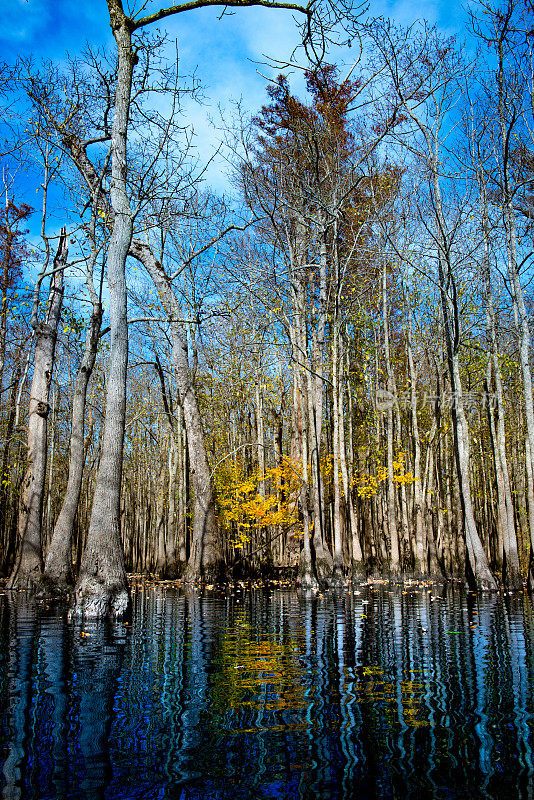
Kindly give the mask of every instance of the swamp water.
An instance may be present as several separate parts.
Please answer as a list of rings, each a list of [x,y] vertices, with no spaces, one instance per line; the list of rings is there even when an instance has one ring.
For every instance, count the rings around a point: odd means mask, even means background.
[[[210,589],[190,594],[166,585],[136,584],[133,589],[134,611],[131,623],[84,624],[51,614],[44,604],[34,608],[0,596],[0,784],[3,798],[108,798],[242,799],[253,798],[534,798],[534,612],[527,596],[473,595],[450,589],[434,594],[428,586],[399,589],[371,586],[323,594],[286,590]]]

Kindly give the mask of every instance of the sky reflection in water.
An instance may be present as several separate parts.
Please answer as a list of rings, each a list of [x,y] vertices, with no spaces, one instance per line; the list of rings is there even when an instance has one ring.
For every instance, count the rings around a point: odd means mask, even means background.
[[[0,596],[0,699],[2,710],[0,733],[1,784],[4,798],[109,798],[229,798],[478,798],[533,797],[534,651],[532,604],[527,597],[476,596],[449,589],[438,597],[427,589],[389,591],[385,588],[307,595],[291,591],[210,590],[185,594],[173,588],[137,584],[133,622],[81,626],[42,607],[38,611]]]

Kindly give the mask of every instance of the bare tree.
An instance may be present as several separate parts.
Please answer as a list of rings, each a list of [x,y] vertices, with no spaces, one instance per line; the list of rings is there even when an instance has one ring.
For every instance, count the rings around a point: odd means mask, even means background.
[[[46,271],[46,264],[36,284],[32,317],[32,325],[35,335],[34,368],[30,396],[28,427],[28,446],[27,465],[18,523],[19,545],[14,567],[9,580],[8,588],[36,588],[40,587],[43,561],[41,532],[43,500],[46,472],[47,450],[47,432],[49,408],[49,391],[54,363],[57,334],[63,298],[63,273],[66,266],[68,250],[66,233],[63,228],[53,263],[46,316],[39,322],[39,290]]]
[[[517,156],[513,143],[531,106],[531,94],[529,90],[532,68],[530,49],[527,43],[530,33],[525,29],[524,4],[513,0],[508,0],[499,7],[481,1],[478,8],[472,10],[471,20],[475,34],[494,51],[497,62],[497,71],[489,73],[496,79],[494,83],[484,87],[486,98],[486,115],[479,123],[482,134],[493,136],[488,145],[490,158],[482,159],[477,174],[481,197],[486,254],[486,262],[489,256],[488,239],[488,194],[501,209],[506,239],[507,268],[513,304],[523,386],[524,407],[528,444],[525,450],[525,460],[532,461],[534,450],[534,408],[532,374],[530,360],[531,337],[528,312],[521,277],[522,266],[518,238],[516,208],[523,183],[514,162]],[[513,517],[504,508],[502,513],[507,579],[511,586],[519,586],[521,581]],[[505,462],[502,396],[498,413],[498,435],[499,455],[496,459],[497,473],[504,499],[507,482],[507,467]],[[534,590],[534,504],[529,501],[530,557],[528,584],[530,590]],[[488,306],[488,326],[492,352],[496,348],[492,302]],[[497,395],[502,394],[498,365],[494,362]],[[533,473],[532,463],[527,463],[527,477]],[[485,14],[483,21],[476,18],[477,9]],[[488,193],[487,182],[492,183],[492,191]],[[495,166],[488,170],[489,159]],[[497,106],[494,100],[495,89],[497,96]]]
[[[99,251],[97,247],[95,230],[98,211],[100,210],[98,189],[93,195],[93,211],[88,233],[91,244],[91,253],[87,261],[86,276],[86,285],[91,302],[92,312],[88,323],[83,354],[75,382],[72,405],[70,445],[69,452],[68,479],[59,517],[56,522],[46,557],[44,568],[44,579],[49,588],[62,591],[73,584],[72,559],[72,541],[75,519],[79,503],[86,452],[84,439],[87,392],[89,383],[95,363],[100,335],[102,320],[102,304],[93,284],[93,272]],[[102,174],[99,183],[100,188]]]
[[[111,179],[110,196],[113,213],[112,231],[107,260],[108,281],[110,292],[110,312],[111,344],[102,450],[88,535],[76,591],[76,605],[78,612],[93,616],[101,616],[107,613],[122,615],[129,609],[129,596],[120,537],[120,497],[123,451],[128,353],[127,311],[125,269],[126,259],[131,247],[133,231],[133,215],[128,198],[127,145],[132,82],[136,59],[133,34],[172,15],[207,6],[239,7],[261,5],[270,8],[286,8],[310,17],[311,8],[296,4],[263,0],[235,0],[228,2],[204,0],[163,8],[145,17],[130,17],[124,10],[121,0],[107,0],[110,22],[117,48],[118,68],[111,142]],[[190,389],[185,381],[182,387],[184,401]],[[202,553],[194,550],[195,563],[200,564]],[[182,358],[183,345],[176,347],[177,358]],[[204,476],[196,476],[203,485],[210,472]],[[196,431],[192,418],[192,433],[201,436],[201,430]],[[203,473],[204,459],[197,465]]]
[[[460,368],[459,353],[461,334],[457,283],[454,266],[454,257],[458,220],[447,216],[442,197],[442,169],[441,152],[444,122],[458,97],[458,79],[462,73],[463,66],[456,56],[450,42],[439,41],[434,32],[423,27],[418,38],[402,32],[389,23],[378,23],[372,32],[372,38],[378,52],[387,66],[393,94],[408,118],[422,137],[423,145],[418,154],[426,170],[432,223],[428,231],[436,251],[437,270],[446,343],[450,382],[453,395],[452,416],[456,462],[466,543],[472,577],[479,588],[495,589],[496,585],[476,525],[470,483],[469,460],[470,443],[469,430],[465,413]]]

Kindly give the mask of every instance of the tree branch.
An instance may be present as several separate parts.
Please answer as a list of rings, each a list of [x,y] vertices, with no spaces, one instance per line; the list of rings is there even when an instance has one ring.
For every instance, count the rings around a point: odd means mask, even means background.
[[[149,15],[138,20],[131,20],[132,31],[154,23],[169,16],[194,9],[211,6],[221,6],[235,8],[258,6],[269,8],[290,10],[302,13],[310,18],[315,0],[312,0],[305,6],[299,4],[283,2],[273,2],[270,0],[193,0],[179,5],[174,5],[169,8],[161,9],[153,14]]]
[[[234,230],[239,231],[244,231],[259,220],[256,216],[254,219],[243,225],[230,224],[216,235],[210,241],[194,252],[186,259],[182,263],[179,270],[169,277],[172,282],[175,278],[183,271],[184,267],[189,265],[195,259],[222,239],[230,232]]]

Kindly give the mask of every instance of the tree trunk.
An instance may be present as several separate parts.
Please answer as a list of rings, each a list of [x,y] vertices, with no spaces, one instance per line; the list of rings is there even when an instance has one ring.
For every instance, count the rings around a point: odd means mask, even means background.
[[[509,157],[510,159],[509,136],[510,131],[506,129],[504,85],[504,59],[501,41],[499,43],[499,69],[497,75],[499,119],[501,138],[504,219],[507,243],[507,264],[510,280],[518,342],[522,376],[525,414],[528,440],[531,460],[534,453],[534,408],[532,378],[530,363],[530,333],[528,315],[524,300],[523,290],[520,279],[517,249],[517,234],[514,213],[514,194],[511,187]],[[528,584],[529,591],[534,591],[534,523],[534,508],[529,504],[529,525],[531,533]],[[512,573],[517,572],[513,563],[511,564]],[[533,466],[532,461],[528,467],[532,472]],[[525,459],[530,456],[525,450]],[[517,577],[512,578],[517,582]]]
[[[51,416],[49,432],[49,438],[50,442],[48,460],[48,484],[46,494],[46,510],[43,515],[43,527],[42,540],[43,552],[46,553],[50,542],[52,531],[53,497],[53,486],[56,446],[56,436],[57,416],[58,396],[57,387],[53,385],[52,389]]]
[[[486,328],[490,353],[489,357],[487,394],[490,423],[493,423],[493,413],[489,395],[491,386],[490,375],[492,366],[494,371],[497,406],[496,411],[497,423],[492,434],[498,501],[498,524],[500,531],[504,561],[504,581],[509,588],[520,589],[522,585],[512,499],[506,453],[506,441],[504,411],[504,402],[495,326],[495,312],[493,303],[490,264],[490,235],[487,208],[487,196],[486,187],[480,170],[478,170],[478,183],[480,192],[484,242],[484,265],[486,284]]]
[[[263,420],[264,409],[262,389],[260,383],[261,379],[259,367],[255,387],[256,423],[257,447],[258,473],[259,471],[258,489],[258,494],[264,500],[266,496],[266,489],[265,472],[266,468],[265,449],[264,418]],[[262,528],[258,531],[260,539],[261,555],[260,560],[264,562],[268,570],[272,564],[273,557],[270,543],[271,539],[271,532],[264,528]]]
[[[340,389],[339,391],[340,377],[339,361],[341,361],[339,352],[340,348],[338,324],[334,324],[332,335],[332,387],[333,409],[333,475],[334,497],[334,548],[332,580],[337,583],[343,579],[344,568],[342,546],[343,524],[343,516],[341,510],[341,485],[339,476],[340,472],[340,416],[343,412],[339,405]]]
[[[11,470],[9,464],[9,456],[11,440],[14,432],[15,410],[16,397],[19,383],[21,378],[22,368],[21,362],[17,359],[17,370],[13,373],[7,406],[8,415],[3,444],[0,453],[0,525],[2,569],[3,574],[7,574],[11,566],[7,555],[15,550],[10,541],[12,528],[11,521],[11,515],[8,511],[8,500],[11,488]]]
[[[164,460],[161,465],[160,472],[156,485],[155,512],[155,535],[157,548],[156,567],[156,574],[163,577],[166,575],[167,565],[167,560],[165,506],[165,500],[167,492],[166,479],[167,481],[167,460]]]
[[[347,447],[345,431],[344,406],[344,379],[342,367],[340,362],[338,411],[339,415],[339,455],[345,500],[347,508],[351,534],[351,572],[353,577],[362,578],[365,574],[365,567],[358,529],[358,523],[352,493],[352,489],[349,478],[349,469],[347,463]],[[349,417],[351,412],[351,408],[349,403]],[[353,468],[351,459],[351,476]]]
[[[28,427],[28,452],[26,473],[23,484],[21,505],[18,521],[18,552],[8,586],[10,588],[40,588],[43,565],[42,544],[42,516],[46,471],[47,449],[47,428],[49,409],[49,391],[54,362],[57,333],[63,298],[63,274],[68,252],[65,230],[63,229],[54,262],[54,272],[50,280],[49,301],[45,320],[37,325],[35,336],[34,370],[30,395]]]
[[[414,482],[413,486],[414,498],[415,532],[414,565],[414,571],[416,575],[426,573],[427,569],[425,535],[423,517],[423,504],[421,478],[421,449],[417,409],[417,394],[416,389],[417,373],[414,365],[411,334],[412,326],[410,305],[408,302],[408,313],[407,338],[406,336],[408,361],[410,373],[410,393],[414,455]]]
[[[108,0],[111,25],[118,49],[118,73],[112,134],[112,173],[110,194],[113,211],[113,227],[107,258],[107,274],[109,287],[111,343],[101,455],[87,539],[76,589],[76,612],[91,617],[99,617],[107,615],[122,616],[130,609],[130,594],[125,570],[120,528],[120,503],[125,423],[128,350],[127,303],[125,272],[125,265],[132,237],[132,216],[126,188],[127,164],[127,132],[132,79],[135,56],[132,48],[131,27],[118,0]]]
[[[308,464],[308,449],[306,425],[306,405],[305,390],[303,386],[304,381],[301,379],[297,381],[296,398],[298,405],[298,429],[302,469],[301,498],[301,506],[303,521],[303,548],[300,555],[298,574],[298,579],[301,586],[306,589],[317,587],[317,581],[314,575],[311,548],[311,542],[309,512],[309,487]]]
[[[333,567],[333,558],[325,539],[325,527],[324,496],[320,460],[323,424],[323,407],[325,344],[326,323],[328,310],[327,293],[327,238],[326,227],[321,233],[319,268],[319,298],[318,309],[311,303],[311,356],[309,360],[309,368],[306,373],[308,385],[308,427],[310,446],[311,486],[314,514],[313,543],[315,558],[315,570],[319,581],[328,583],[332,577]],[[313,276],[309,276],[313,295],[315,282]],[[302,353],[307,353],[305,346],[305,337],[303,337]],[[306,258],[304,250],[300,257]]]
[[[387,515],[390,544],[390,569],[393,576],[399,575],[401,570],[401,557],[396,516],[396,501],[393,477],[394,470],[393,463],[394,459],[393,446],[393,402],[387,409]],[[387,263],[384,262],[382,281],[382,301],[384,344],[387,375],[387,386],[390,397],[394,396],[394,386],[392,378],[389,341],[389,324],[387,306]]]
[[[162,267],[148,246],[136,240],[131,245],[131,254],[142,263],[150,275],[157,289],[170,323],[173,347],[172,354],[175,377],[186,430],[189,460],[194,492],[193,525],[190,553],[186,574],[188,581],[204,579],[209,582],[220,581],[224,572],[224,558],[216,514],[214,489],[207,454],[201,418],[188,359],[187,335],[181,320],[181,310]]]
[[[77,512],[82,483],[85,458],[85,411],[88,385],[95,363],[102,318],[102,308],[99,302],[93,305],[93,311],[87,332],[83,357],[76,379],[73,398],[69,461],[68,482],[60,513],[55,525],[49,549],[46,557],[44,573],[45,580],[51,588],[62,590],[73,584],[72,559],[72,541],[75,517]]]
[[[178,423],[175,430],[171,432],[171,444],[168,463],[169,478],[168,495],[167,530],[167,554],[166,573],[169,578],[177,578],[182,575],[186,567],[185,534],[185,514],[183,514],[182,460],[183,456],[182,449],[182,431],[181,410],[179,406],[178,411]],[[178,510],[176,501],[177,485],[179,489]]]
[[[435,236],[438,252],[437,260],[441,306],[445,335],[449,372],[453,397],[452,414],[452,426],[465,540],[473,581],[478,588],[495,590],[497,586],[489,566],[475,523],[469,478],[469,431],[464,411],[462,388],[460,377],[459,352],[461,335],[459,315],[459,308],[454,271],[450,259],[451,255],[449,227],[444,214],[440,181],[439,135],[441,123],[441,110],[436,111],[437,115],[431,126],[417,116],[399,87],[399,96],[407,113],[420,130],[425,140],[427,151],[425,158],[427,168],[432,209],[435,219]]]

